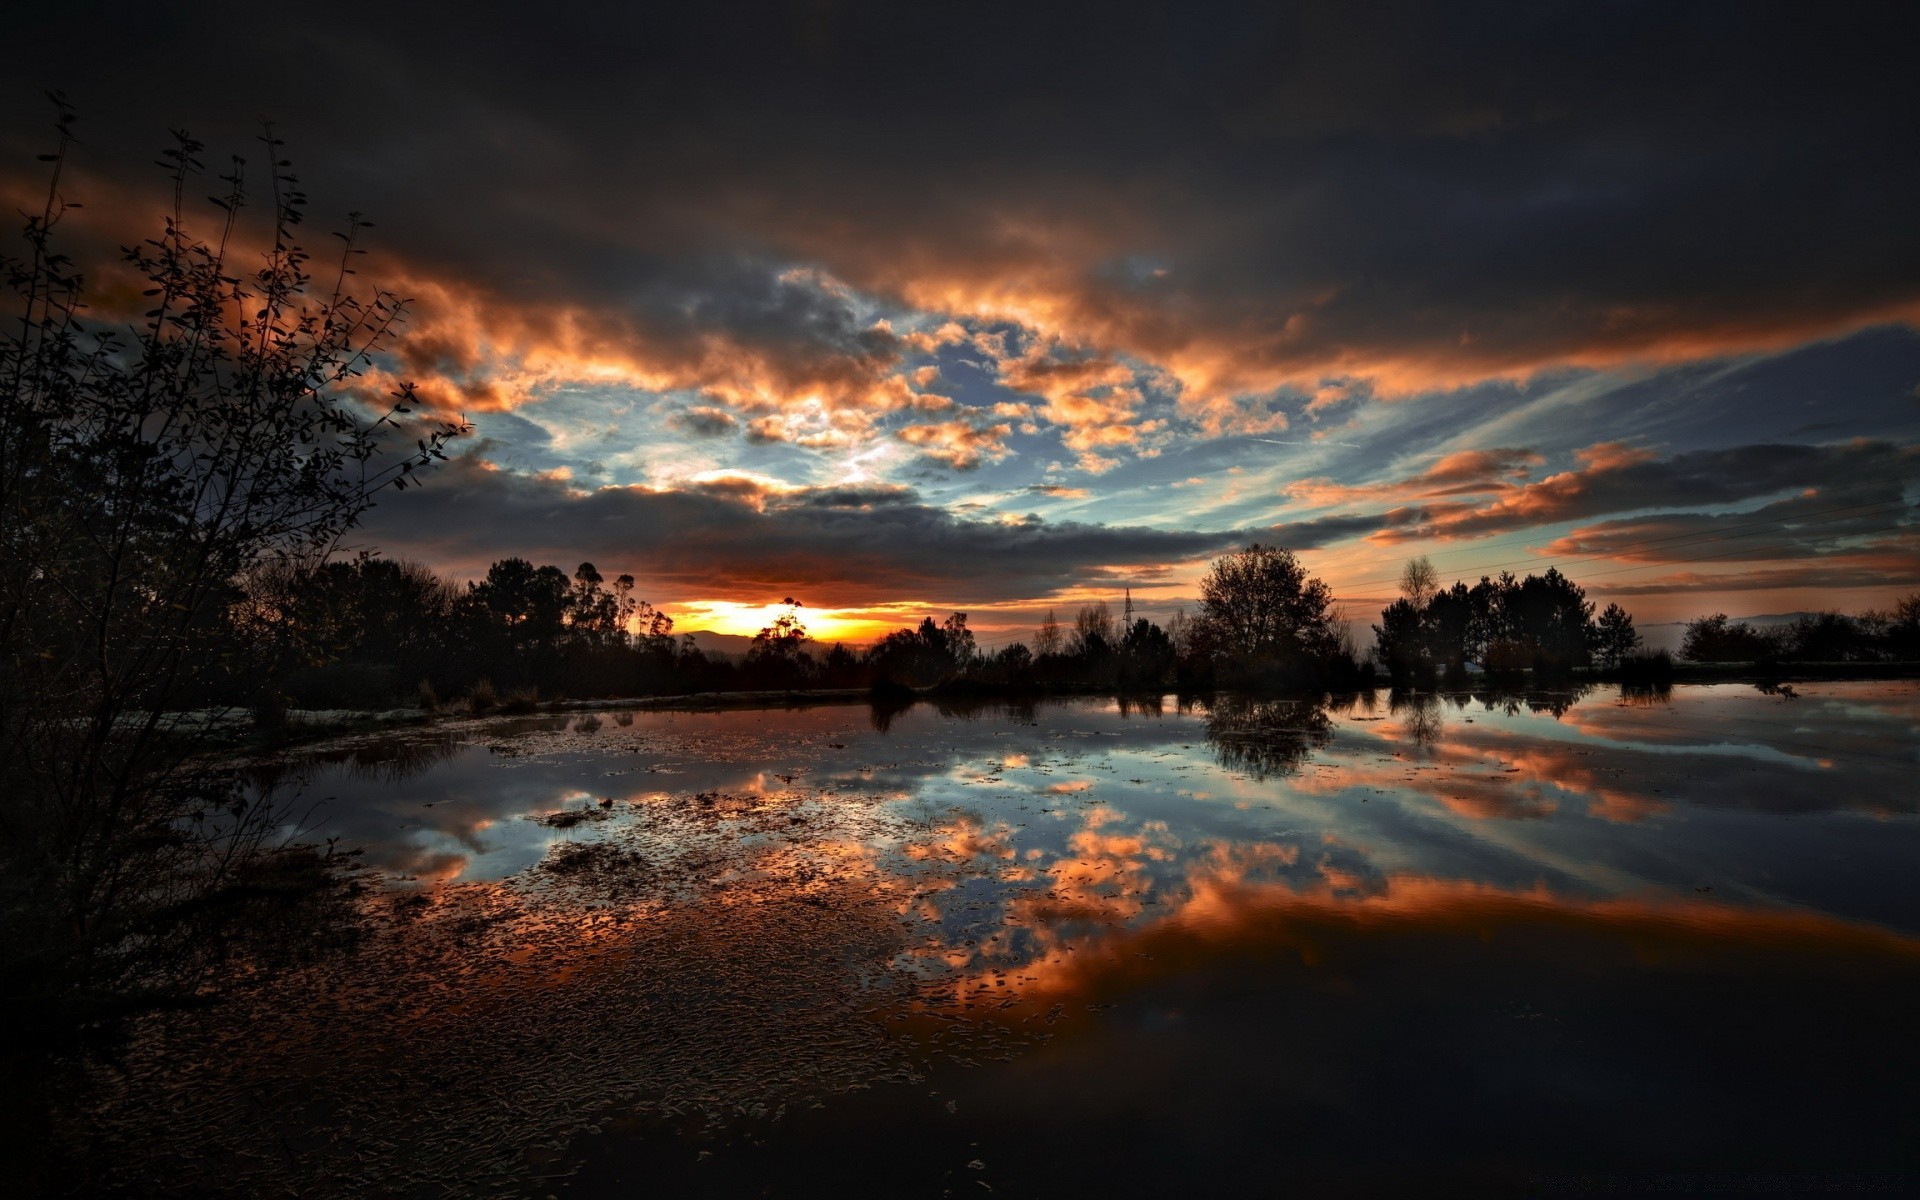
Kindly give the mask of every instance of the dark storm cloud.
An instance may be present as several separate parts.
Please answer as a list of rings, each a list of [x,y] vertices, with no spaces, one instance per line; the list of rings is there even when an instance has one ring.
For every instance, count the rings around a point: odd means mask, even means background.
[[[65,86],[89,112],[94,165],[144,164],[161,123],[191,124],[217,145],[243,145],[254,112],[278,115],[326,206],[375,211],[388,247],[417,271],[498,310],[586,309],[606,323],[603,338],[669,357],[707,339],[746,347],[802,382],[868,374],[893,353],[769,270],[728,264],[816,264],[860,287],[925,307],[1028,312],[1065,336],[1168,364],[1193,391],[1224,394],[1323,373],[1373,375],[1400,389],[1561,362],[1690,356],[1910,313],[1920,293],[1920,110],[1900,5],[1531,4],[1258,6],[1235,12],[1161,5],[956,10],[923,5],[610,6],[387,6],[357,27],[326,7],[184,6],[157,25],[148,6],[38,6],[9,30],[35,64],[6,85],[8,143],[24,152],[38,86]]]
[[[1488,503],[1437,505],[1408,511],[1399,526],[1374,536],[1381,541],[1404,541],[1430,537],[1460,539],[1621,513],[1727,505],[1773,495],[1788,489],[1815,489],[1828,509],[1852,501],[1894,495],[1920,466],[1920,447],[1865,440],[1833,445],[1762,444],[1689,452],[1665,458],[1618,443],[1602,443],[1580,452],[1581,466],[1511,490]]]
[[[1868,388],[1856,344],[1813,353],[1807,339],[1920,313],[1920,110],[1905,13],[1895,5],[1571,4],[1010,7],[803,3],[788,5],[387,5],[357,24],[336,7],[41,5],[10,16],[17,69],[0,79],[0,190],[13,203],[47,139],[40,87],[64,87],[84,111],[70,185],[104,231],[152,221],[164,190],[149,163],[168,126],[191,127],[221,155],[252,148],[255,114],[275,116],[322,215],[357,207],[378,219],[368,271],[419,300],[399,366],[420,378],[428,405],[479,412],[504,473],[467,461],[375,513],[375,541],[469,569],[505,553],[623,565],[672,595],[1026,598],[1114,568],[1146,574],[1253,538],[1304,550],[1352,539],[1455,538],[1661,512],[1579,531],[1596,549],[1725,527],[1703,509],[1911,476],[1912,409],[1891,412],[1887,378],[1910,388],[1910,333],[1860,335],[1884,345]],[[745,478],[670,491],[577,491],[560,478],[577,447],[615,463],[580,400],[505,414],[566,384],[585,395],[598,383],[664,392],[658,426],[619,426],[654,466],[694,438],[701,463],[881,445],[1059,502],[1238,465],[1239,435],[1357,438],[1313,483],[1331,517],[1222,533],[962,520],[901,488],[775,490]],[[1632,358],[1681,363],[1594,405],[1524,404],[1541,381]],[[1718,355],[1799,344],[1799,372],[1766,391]],[[1765,510],[1786,541],[1833,549],[1803,511]],[[1827,420],[1883,443],[1721,446],[1819,437]],[[1267,494],[1211,518],[1236,527],[1270,520],[1278,499]],[[1452,389],[1369,429],[1382,397]],[[1537,480],[1545,458],[1590,446],[1578,468]],[[1512,422],[1464,450],[1464,437],[1511,408]]]
[[[723,409],[710,406],[697,406],[678,412],[669,417],[669,422],[681,430],[700,437],[716,437],[725,435],[738,428],[739,422],[732,414]]]
[[[783,489],[749,477],[725,476],[673,490],[635,488],[573,489],[566,482],[488,468],[477,458],[458,458],[404,500],[374,509],[364,529],[365,538],[390,555],[415,557],[478,576],[491,560],[514,555],[568,566],[584,560],[638,577],[654,598],[692,596],[761,602],[804,587],[811,601],[832,607],[926,596],[957,604],[1031,598],[1099,575],[1100,567],[1161,564],[1196,558],[1254,538],[1273,540],[1271,531],[1192,532],[1045,522],[1034,516],[1015,523],[967,521],[925,504],[909,489],[889,485]]]
[[[1853,539],[1920,531],[1913,523],[1920,513],[1905,497],[1902,482],[1866,480],[1857,486],[1828,487],[1745,511],[1715,514],[1669,513],[1604,522],[1575,530],[1544,548],[1544,553],[1610,557],[1645,562],[1685,562],[1706,554],[1738,554],[1743,560],[1795,559],[1847,553]]]
[[[1598,596],[1661,595],[1675,593],[1724,593],[1799,589],[1820,590],[1909,588],[1920,584],[1920,552],[1909,548],[1876,555],[1855,565],[1820,563],[1752,571],[1701,573],[1677,573],[1642,582],[1620,583],[1596,580],[1587,590]]]

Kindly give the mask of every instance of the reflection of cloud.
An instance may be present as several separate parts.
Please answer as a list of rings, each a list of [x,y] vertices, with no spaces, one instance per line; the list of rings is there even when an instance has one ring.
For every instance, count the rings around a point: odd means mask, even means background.
[[[1450,740],[1437,735],[1423,747],[1422,760],[1430,768],[1411,774],[1403,763],[1377,764],[1335,758],[1327,760],[1321,770],[1292,784],[1296,790],[1316,794],[1365,789],[1427,796],[1454,813],[1473,819],[1540,819],[1559,810],[1559,795],[1586,797],[1588,813],[1615,822],[1636,821],[1667,810],[1665,801],[1633,792],[1617,780],[1604,783],[1584,748],[1489,733],[1470,736],[1462,725]],[[1408,731],[1377,725],[1374,736],[1389,740]],[[1408,708],[1410,713],[1433,713],[1432,705]]]
[[[917,860],[936,859],[952,863],[964,863],[979,857],[986,857],[1011,860],[1016,854],[1011,844],[1015,831],[1003,821],[987,829],[977,816],[963,815],[934,829],[924,837],[909,842],[904,848],[908,856]]]
[[[408,848],[382,855],[378,861],[381,868],[400,878],[410,877],[435,888],[458,880],[465,871],[470,860],[467,854],[418,848]]]
[[[1307,965],[1333,970],[1344,952],[1365,953],[1370,942],[1386,948],[1500,941],[1550,954],[1563,938],[1567,956],[1591,955],[1596,942],[1624,965],[1644,961],[1649,952],[1668,956],[1669,966],[1751,954],[1920,961],[1920,939],[1800,909],[1747,908],[1695,898],[1635,897],[1588,899],[1557,894],[1542,886],[1518,891],[1465,881],[1402,874],[1373,881],[1322,865],[1317,886],[1249,881],[1244,871],[1216,862],[1196,865],[1188,879],[1188,899],[1145,926],[1052,948],[1024,968],[1032,980],[1021,1000],[1032,1011],[1077,995],[1108,995],[1133,983],[1218,963],[1241,951],[1267,957],[1286,949]]]

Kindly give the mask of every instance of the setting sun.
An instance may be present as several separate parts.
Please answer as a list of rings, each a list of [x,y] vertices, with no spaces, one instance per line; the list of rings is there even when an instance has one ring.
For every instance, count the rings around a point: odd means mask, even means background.
[[[702,631],[751,637],[770,625],[789,610],[784,604],[754,605],[715,600],[685,602],[669,606],[677,631],[682,633]],[[837,610],[815,609],[802,605],[797,607],[796,614],[810,635],[817,641],[864,641],[884,633],[888,627],[869,620],[841,615]]]

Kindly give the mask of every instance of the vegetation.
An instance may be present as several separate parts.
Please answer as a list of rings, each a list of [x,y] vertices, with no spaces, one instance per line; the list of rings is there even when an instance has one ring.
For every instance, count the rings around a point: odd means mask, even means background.
[[[1639,643],[1630,615],[1614,604],[1597,623],[1583,589],[1552,567],[1543,575],[1483,577],[1471,588],[1461,581],[1443,590],[1425,558],[1412,561],[1402,579],[1403,596],[1382,611],[1380,624],[1374,626],[1377,656],[1396,682],[1429,681],[1442,675],[1456,684],[1470,666],[1495,674],[1531,669],[1538,672],[1560,672],[1589,665],[1598,654],[1604,666],[1617,666]]]
[[[461,704],[474,711],[528,707],[554,699],[726,691],[872,688],[884,693],[936,687],[977,691],[1212,689],[1321,690],[1368,686],[1375,670],[1347,642],[1329,590],[1285,550],[1255,545],[1216,560],[1203,581],[1198,613],[1177,612],[1163,625],[1143,617],[1126,624],[1101,601],[1081,606],[1066,622],[1051,610],[1031,638],[985,653],[962,612],[928,617],[861,650],[811,641],[796,601],[756,637],[743,657],[705,653],[637,592],[631,575],[608,582],[591,562],[568,571],[509,558],[494,564],[482,580],[465,585],[442,579],[423,566],[363,555],[298,573],[265,572],[252,578],[243,611],[277,611],[299,629],[306,656],[275,678],[261,710],[283,703],[310,708]],[[1425,560],[1414,560],[1403,580],[1403,595],[1382,612],[1373,653],[1396,684],[1462,683],[1468,674],[1560,673],[1591,667],[1650,685],[1673,679],[1672,656],[1644,651],[1631,614],[1613,603],[1597,614],[1581,587],[1557,571],[1441,586]],[[1910,599],[1892,613],[1809,618],[1777,631],[1755,631],[1714,616],[1691,626],[1686,657],[1699,661],[1865,660],[1893,655],[1912,641],[1920,606]]]
[[[286,662],[316,656],[336,625],[295,620],[296,608],[264,601],[304,590],[381,491],[404,488],[459,428],[412,425],[409,389],[373,398],[361,382],[404,315],[397,296],[356,286],[357,237],[367,224],[352,216],[324,272],[296,238],[305,198],[269,132],[259,189],[238,156],[221,176],[208,238],[201,237],[183,199],[202,174],[201,145],[182,133],[165,156],[175,203],[157,235],[122,251],[123,268],[145,281],[137,311],[115,309],[124,288],[92,289],[61,248],[61,230],[77,207],[60,190],[73,121],[62,104],[44,204],[26,220],[19,252],[0,261],[6,285],[0,344],[0,747],[0,948],[5,1007],[19,1041],[105,1025],[117,1012],[192,996],[213,957],[251,944],[228,933],[271,928],[270,918],[323,874],[314,857],[275,844],[273,811],[237,772],[208,762],[203,705],[268,703],[255,681],[277,677]],[[426,585],[418,575],[391,569],[379,578],[394,593]],[[401,623],[378,623],[377,637],[397,646],[418,633]],[[263,221],[243,222],[243,209],[261,199]]]
[[[1646,652],[1629,612],[1612,603],[1596,617],[1583,589],[1551,567],[1544,575],[1485,577],[1471,587],[1459,581],[1444,590],[1426,558],[1409,561],[1401,580],[1402,596],[1383,610],[1375,630],[1376,655],[1396,683],[1446,681],[1458,686],[1470,668],[1495,675],[1525,669],[1552,674],[1592,665],[1630,682],[1663,683],[1673,679],[1674,660],[1666,651]],[[1717,613],[1688,623],[1679,657],[1694,663],[1743,663],[1767,666],[1793,662],[1850,663],[1920,661],[1920,592],[1898,601],[1892,609],[1849,616],[1834,611],[1804,615],[1784,624],[1761,628]]]
[[[1341,622],[1333,608],[1331,590],[1322,581],[1309,577],[1291,551],[1256,544],[1217,560],[1201,584],[1201,605],[1190,635],[1192,653],[1213,680],[1231,684],[1317,683],[1350,685],[1359,680],[1359,665],[1353,649],[1343,643]]]
[[[1920,661],[1920,591],[1899,599],[1891,610],[1872,610],[1851,616],[1833,611],[1802,615],[1788,623],[1766,627],[1731,621],[1724,613],[1701,617],[1687,624],[1680,656],[1700,663],[1847,663]]]
[[[273,679],[270,703],[313,708],[459,702],[483,712],[509,696],[530,699],[806,688],[1061,690],[1233,686],[1298,687],[1353,686],[1369,675],[1342,637],[1326,586],[1307,576],[1290,553],[1257,545],[1217,560],[1205,583],[1199,616],[1177,615],[1165,628],[1144,617],[1123,624],[1103,602],[1084,605],[1066,630],[1051,612],[1033,638],[984,654],[964,612],[894,631],[862,652],[811,642],[793,598],[739,660],[698,650],[690,636],[675,637],[671,619],[637,596],[631,576],[620,575],[610,587],[594,564],[582,563],[573,573],[512,558],[493,564],[483,581],[462,585],[439,578],[424,566],[365,555],[300,572],[267,572],[257,577],[244,608],[279,612],[304,630],[309,656]]]

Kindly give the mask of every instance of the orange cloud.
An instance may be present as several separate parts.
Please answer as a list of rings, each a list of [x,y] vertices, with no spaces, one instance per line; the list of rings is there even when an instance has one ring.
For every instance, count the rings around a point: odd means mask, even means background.
[[[985,462],[999,461],[1010,453],[1004,443],[1013,430],[1006,423],[979,425],[963,420],[944,422],[905,426],[895,431],[896,437],[919,450],[922,455],[960,470],[970,470]]]

